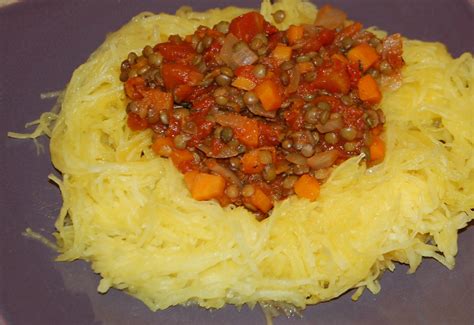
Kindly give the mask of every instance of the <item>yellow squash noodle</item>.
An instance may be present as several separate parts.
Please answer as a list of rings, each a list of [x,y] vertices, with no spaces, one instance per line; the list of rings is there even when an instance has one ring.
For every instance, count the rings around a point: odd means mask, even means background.
[[[53,163],[62,174],[62,179],[57,179],[64,201],[56,226],[60,261],[87,260],[102,278],[98,290],[103,293],[112,287],[124,290],[155,310],[179,304],[196,303],[204,307],[221,307],[225,304],[250,305],[263,301],[285,302],[301,308],[336,297],[352,288],[367,288],[376,293],[380,288],[378,278],[385,269],[393,270],[396,262],[407,263],[413,273],[425,257],[433,257],[450,269],[454,266],[457,249],[457,232],[473,219],[474,197],[474,61],[470,53],[453,60],[442,44],[404,40],[403,85],[396,91],[385,90],[381,106],[386,116],[386,130],[384,134],[387,150],[384,162],[368,170],[359,156],[348,160],[336,168],[321,190],[320,198],[314,202],[292,197],[276,204],[269,218],[259,222],[246,208],[224,208],[214,201],[199,202],[191,198],[181,175],[169,160],[158,157],[151,151],[151,131],[133,132],[126,125],[126,100],[119,77],[121,62],[131,50],[138,52],[146,45],[164,41],[169,34],[191,35],[199,25],[212,26],[222,20],[229,20],[247,10],[231,7],[199,13],[183,7],[176,15],[143,13],[135,17],[118,31],[110,34],[106,40],[74,74],[68,86],[51,137],[51,155]],[[271,13],[279,9],[286,10],[287,18],[278,27],[287,28],[289,24],[312,23],[317,10],[310,2],[286,0],[272,4],[265,0],[260,9],[267,20],[272,21]]]

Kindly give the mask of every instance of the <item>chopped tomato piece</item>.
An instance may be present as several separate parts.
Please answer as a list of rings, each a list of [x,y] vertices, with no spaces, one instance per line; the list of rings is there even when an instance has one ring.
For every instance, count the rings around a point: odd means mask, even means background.
[[[184,149],[175,149],[171,152],[170,157],[174,164],[180,171],[185,172],[194,169],[193,166],[194,157],[192,153],[188,150]]]
[[[356,22],[354,23],[343,28],[343,29],[338,35],[338,40],[341,40],[346,37],[352,37],[361,30],[363,26],[358,22]]]
[[[315,52],[320,50],[321,48],[322,47],[330,44],[334,41],[336,34],[334,30],[326,29],[324,29],[314,36],[310,37],[309,39],[304,42],[302,49],[303,53]]]
[[[211,153],[214,155],[218,155],[224,147],[226,145],[219,139],[213,138],[211,141]]]
[[[383,46],[382,55],[388,62],[392,68],[397,69],[401,68],[404,63],[402,55],[403,51],[403,43],[402,38],[400,34],[394,34],[387,37],[383,42]]]
[[[210,46],[205,52],[203,56],[204,60],[208,65],[212,65],[213,63],[216,59],[219,54],[222,47],[221,43],[220,43],[215,39],[214,39]]]
[[[176,62],[184,64],[190,64],[196,54],[194,49],[190,43],[184,42],[180,43],[164,42],[166,43],[161,43],[155,46],[154,50],[159,51],[161,55],[162,55],[166,62]]]
[[[358,82],[361,77],[362,74],[360,70],[358,62],[354,63],[356,62],[350,63],[346,65],[346,67],[349,77],[351,81],[351,87],[356,87]]]
[[[162,65],[162,75],[165,86],[168,90],[172,90],[179,85],[186,84],[191,86],[195,86],[203,79],[203,75],[193,66],[186,65],[178,63],[167,63]]]
[[[303,127],[304,123],[304,113],[303,109],[304,101],[302,100],[296,100],[292,105],[289,110],[285,111],[285,113],[284,117],[286,122],[290,128],[290,129],[295,131],[300,129]]]
[[[257,120],[253,119],[237,114],[229,113],[224,114],[220,114],[216,116],[216,121],[223,126],[227,126],[232,128],[237,139],[245,145],[253,148],[258,146],[259,140],[259,124]]]
[[[143,98],[143,93],[145,90],[145,80],[141,77],[136,77],[128,79],[124,86],[126,95],[131,99],[134,100],[139,100]]]
[[[207,94],[204,94],[195,100],[192,100],[193,107],[196,112],[197,113],[202,116],[208,113],[209,111],[215,103],[214,99],[211,95]]]
[[[256,84],[259,80],[258,79],[254,74],[253,71],[255,67],[254,65],[244,65],[246,66],[241,66],[236,69],[235,71],[235,75],[239,77],[243,77],[250,80]]]
[[[194,146],[198,144],[204,139],[210,135],[213,130],[214,123],[210,121],[207,121],[203,118],[196,114],[196,116],[193,120],[196,124],[197,129],[197,133],[192,136],[192,137],[188,142],[189,146]]]
[[[181,102],[187,100],[191,95],[193,93],[194,87],[187,84],[183,84],[185,85],[178,85],[174,90],[174,96],[177,102]]]
[[[280,140],[280,135],[281,127],[278,127],[274,125],[262,123],[260,123],[259,126],[259,146],[275,146],[279,144]]]
[[[310,84],[315,89],[323,89],[333,93],[340,93],[347,94],[350,90],[350,78],[347,72],[346,65],[338,60],[334,60],[332,65],[323,67],[318,70],[318,78]]]
[[[128,114],[127,123],[130,128],[131,129],[135,131],[144,130],[148,127],[148,123],[146,119],[139,118],[141,117],[136,114],[132,113],[130,113]]]
[[[238,139],[240,141],[245,145],[250,147],[254,147],[258,146],[259,131],[258,122],[252,119],[246,119],[243,123],[233,129],[235,133],[235,135]]]
[[[266,24],[264,17],[260,13],[256,12],[250,12],[237,17],[232,20],[229,26],[229,31],[239,39],[249,43],[257,34],[265,32]]]
[[[364,128],[366,123],[363,117],[364,115],[364,111],[362,108],[354,106],[350,106],[352,107],[349,107],[343,111],[343,117],[345,124],[346,124],[351,127],[358,129],[362,129]]]
[[[283,41],[284,33],[279,31],[278,31],[274,33],[270,33],[269,37],[268,38],[268,51],[273,51],[274,48]],[[268,32],[267,33],[268,35]]]

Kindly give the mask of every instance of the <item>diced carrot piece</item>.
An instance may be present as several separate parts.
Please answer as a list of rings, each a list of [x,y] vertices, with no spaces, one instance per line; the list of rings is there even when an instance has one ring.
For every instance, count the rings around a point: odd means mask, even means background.
[[[363,43],[353,48],[347,53],[347,56],[351,62],[360,62],[363,71],[365,71],[371,67],[375,63],[379,60],[380,56],[378,54],[375,49],[366,43]]]
[[[152,150],[158,155],[164,157],[169,157],[171,154],[173,150],[174,146],[173,140],[171,138],[167,137],[161,137],[156,139],[152,145]]]
[[[184,180],[187,187],[190,191],[192,188],[196,177],[199,173],[200,172],[196,170],[192,170],[190,171],[185,173],[184,176]]]
[[[232,83],[232,87],[233,85],[234,87],[248,91],[249,91],[255,88],[256,87],[256,83],[251,80],[247,78],[238,76]]]
[[[358,84],[358,88],[359,98],[364,101],[374,104],[379,103],[382,97],[382,95],[375,79],[370,75],[365,75],[359,80]]]
[[[252,174],[259,173],[263,170],[265,165],[260,162],[259,155],[259,151],[257,148],[256,150],[252,150],[244,154],[241,160],[241,166],[242,172],[246,173],[247,174]]]
[[[140,100],[139,105],[146,107],[151,107],[157,111],[166,110],[170,110],[173,106],[173,95],[169,92],[165,92],[155,89],[151,89],[143,93],[144,99]]]
[[[254,192],[254,193],[250,198],[250,203],[256,207],[258,209],[264,213],[266,213],[273,207],[273,203],[269,196],[265,194],[262,190],[257,187]]]
[[[204,173],[199,173],[194,176],[191,188],[191,194],[194,199],[199,200],[207,200],[219,197],[224,194],[225,185],[225,181],[223,177],[219,175],[215,175]]]
[[[297,66],[298,72],[302,74],[316,70],[315,69],[315,67],[313,63],[309,62],[300,62],[296,64],[298,65]]]
[[[379,162],[383,160],[385,155],[385,145],[384,141],[379,137],[381,136],[374,136],[372,139],[372,143],[369,148],[370,150],[370,161],[373,162]]]
[[[346,64],[350,62],[348,60],[343,54],[339,53],[336,53],[331,56],[332,60],[338,60]]]
[[[257,86],[254,90],[255,93],[259,99],[261,103],[263,108],[268,111],[273,111],[279,109],[281,106],[282,101],[281,90],[278,84],[274,80],[268,79]]]
[[[320,185],[318,181],[314,177],[307,174],[304,174],[295,182],[294,187],[295,193],[300,197],[306,198],[312,201],[316,200],[319,195],[320,189]]]
[[[243,172],[249,174],[258,173],[263,170],[265,166],[265,162],[262,162],[260,157],[261,157],[260,153],[263,151],[268,151],[271,155],[272,162],[276,162],[276,152],[275,147],[266,146],[256,149],[252,150],[244,154],[241,160],[241,168]]]
[[[279,62],[281,63],[282,62],[287,61],[291,59],[292,52],[292,48],[288,46],[282,44],[278,44],[272,52],[271,55],[274,58]]]
[[[288,40],[291,45],[296,43],[299,40],[303,38],[304,30],[303,26],[299,26],[291,25],[286,32]]]

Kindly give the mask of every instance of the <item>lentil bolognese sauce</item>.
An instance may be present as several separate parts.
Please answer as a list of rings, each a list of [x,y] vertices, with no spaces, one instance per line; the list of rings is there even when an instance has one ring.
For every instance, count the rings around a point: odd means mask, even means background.
[[[200,200],[217,199],[221,205],[242,205],[254,212],[259,219],[265,218],[276,202],[294,194],[310,200],[318,199],[320,185],[330,174],[332,168],[349,158],[363,153],[369,166],[378,163],[384,159],[384,143],[380,135],[383,130],[384,115],[378,105],[382,97],[380,88],[381,80],[398,80],[403,65],[401,36],[396,34],[380,39],[357,22],[347,22],[345,13],[330,6],[323,6],[319,12],[313,25],[292,25],[286,30],[279,30],[256,12],[245,13],[229,22],[222,21],[212,28],[199,27],[194,34],[183,37],[174,34],[165,42],[143,48],[141,56],[131,52],[121,65],[120,79],[123,83],[127,99],[128,127],[137,131],[149,128],[154,131],[152,149],[157,155],[169,158],[182,173],[193,198]],[[272,16],[277,23],[285,20],[285,11],[279,11]]]

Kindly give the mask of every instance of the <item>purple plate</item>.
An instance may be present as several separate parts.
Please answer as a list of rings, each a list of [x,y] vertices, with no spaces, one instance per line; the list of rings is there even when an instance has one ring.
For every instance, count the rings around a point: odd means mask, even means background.
[[[23,1],[13,4],[0,0],[0,126],[1,130],[0,243],[0,324],[182,324],[186,323],[203,324],[264,324],[264,315],[258,308],[251,310],[245,307],[240,312],[233,306],[211,311],[196,307],[176,307],[153,313],[143,303],[115,289],[104,295],[95,292],[99,279],[84,262],[54,263],[55,252],[36,241],[21,236],[27,226],[50,237],[61,200],[59,190],[47,181],[47,175],[54,170],[47,153],[37,155],[34,143],[6,138],[7,131],[22,131],[24,123],[37,118],[40,113],[50,109],[54,102],[40,99],[39,93],[63,89],[72,73],[104,39],[106,33],[115,30],[140,11],[173,12],[179,7],[192,1],[122,1],[118,0],[48,1]],[[474,324],[474,230],[472,226],[461,233],[459,239],[459,252],[455,269],[450,271],[435,261],[426,259],[414,275],[406,275],[406,266],[398,266],[394,273],[387,272],[381,280],[382,290],[377,296],[366,292],[357,303],[351,301],[349,293],[333,301],[306,308],[303,319],[278,317],[274,324],[358,324],[401,323]],[[407,37],[446,43],[451,54],[458,55],[465,51],[474,52],[474,4],[469,0],[459,1],[439,0],[361,0],[356,2],[336,0],[329,2],[349,13],[350,18],[363,22],[365,26],[376,25],[391,32],[400,32]],[[216,6],[236,5],[258,7],[258,1],[216,1],[195,1],[194,9],[204,9]],[[47,139],[39,141],[47,146]]]

